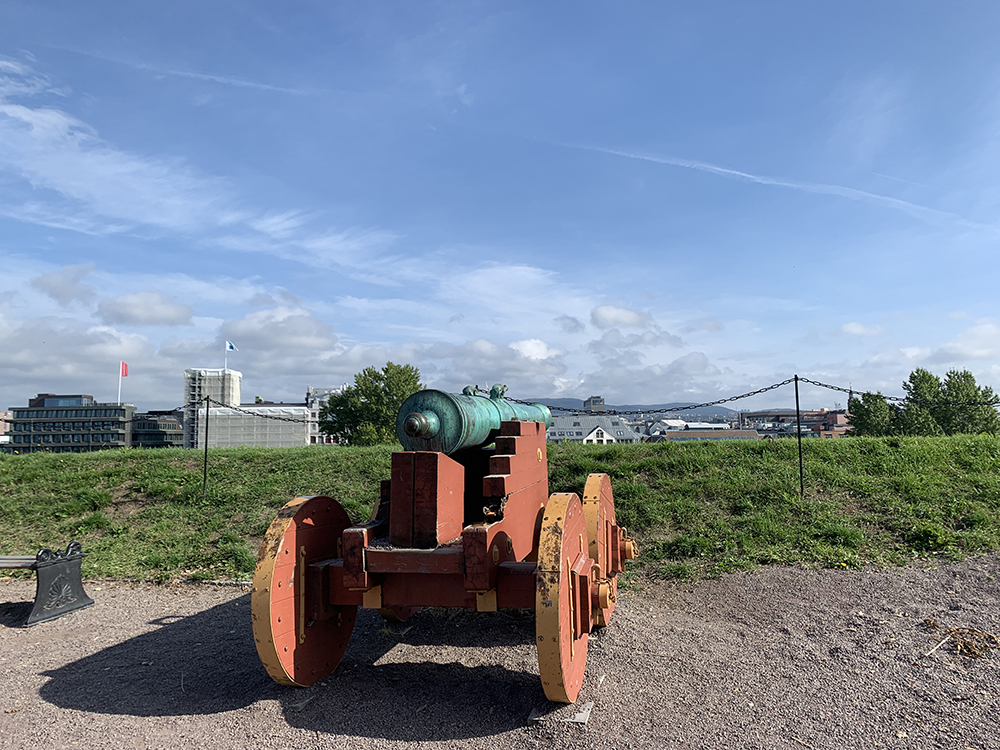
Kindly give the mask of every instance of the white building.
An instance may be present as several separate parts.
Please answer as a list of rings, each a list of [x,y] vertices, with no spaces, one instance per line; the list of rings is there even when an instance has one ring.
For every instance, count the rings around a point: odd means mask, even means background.
[[[349,386],[345,384],[335,388],[316,388],[307,385],[306,404],[310,413],[309,438],[309,444],[331,444],[335,441],[331,436],[321,434],[319,430],[319,415],[322,409],[333,395],[339,395]]]
[[[231,407],[240,405],[242,373],[234,370],[222,369],[191,368],[184,371],[184,448],[196,448],[199,444],[198,434],[200,429],[199,414],[204,412],[205,398]]]
[[[582,414],[565,416],[554,414],[551,425],[546,432],[547,442],[569,441],[574,442],[607,444],[616,443],[631,443],[642,442],[641,428],[630,424],[623,418],[616,415],[594,416]]]
[[[208,448],[246,446],[271,447],[295,447],[309,445],[310,412],[306,405],[245,405],[238,408],[218,407],[210,408],[207,415]],[[198,409],[198,419],[201,425],[198,444],[192,447],[203,448],[206,416],[205,409]]]

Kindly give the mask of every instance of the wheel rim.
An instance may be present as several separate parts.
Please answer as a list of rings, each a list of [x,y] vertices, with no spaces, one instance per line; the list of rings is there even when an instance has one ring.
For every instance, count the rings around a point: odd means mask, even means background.
[[[594,560],[598,570],[599,586],[603,587],[594,609],[594,624],[601,627],[608,625],[616,607],[617,587],[617,574],[613,569],[611,558],[612,553],[611,534],[616,533],[615,526],[616,522],[614,498],[610,480],[607,474],[590,474],[585,485],[583,500],[583,509],[586,519],[589,556]]]
[[[282,508],[264,536],[258,557],[251,596],[251,609],[254,638],[259,657],[269,675],[280,684],[305,687],[332,673],[342,658],[353,629],[358,606],[338,606],[329,608],[329,619],[307,621],[305,609],[305,570],[310,562],[338,557],[342,531],[350,525],[350,519],[338,502],[328,496],[297,497]]]
[[[544,509],[536,568],[536,643],[540,674],[545,695],[550,701],[574,703],[582,685],[587,655],[588,634],[591,626],[590,599],[590,586],[593,563],[588,554],[586,524],[581,503],[577,495],[559,493],[551,496]]]

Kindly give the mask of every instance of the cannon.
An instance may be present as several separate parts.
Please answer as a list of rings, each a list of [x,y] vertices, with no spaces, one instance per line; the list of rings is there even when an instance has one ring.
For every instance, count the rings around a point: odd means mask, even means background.
[[[354,524],[337,499],[325,496],[298,497],[285,504],[271,524],[260,547],[251,596],[253,632],[258,654],[268,674],[279,684],[306,687],[331,674],[340,663],[352,633],[359,607],[376,609],[388,620],[403,621],[424,607],[458,607],[487,612],[503,608],[533,609],[539,672],[545,694],[550,701],[573,703],[583,683],[589,632],[609,624],[616,606],[617,576],[637,553],[636,543],[616,521],[612,487],[607,474],[590,474],[581,499],[575,493],[549,493],[545,435],[552,416],[545,405],[507,402],[504,386],[494,386],[487,398],[470,385],[460,395],[425,389],[408,397],[397,414],[397,435],[404,450],[392,454],[390,478],[380,483],[379,497],[368,522]]]

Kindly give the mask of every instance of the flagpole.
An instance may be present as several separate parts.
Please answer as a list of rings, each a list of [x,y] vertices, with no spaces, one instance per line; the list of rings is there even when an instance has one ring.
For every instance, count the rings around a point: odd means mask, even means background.
[[[119,406],[121,403],[121,396],[122,374],[122,361],[120,361],[119,372],[118,396],[118,400],[117,402]]]

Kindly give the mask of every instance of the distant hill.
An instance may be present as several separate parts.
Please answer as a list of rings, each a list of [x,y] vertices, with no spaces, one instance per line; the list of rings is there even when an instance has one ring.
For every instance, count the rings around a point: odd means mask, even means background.
[[[679,418],[688,421],[697,421],[697,419],[712,417],[730,418],[737,414],[736,410],[731,409],[721,406],[715,406],[692,410],[688,410],[664,414],[664,418]],[[606,404],[606,411],[641,411],[646,415],[655,414],[658,409],[671,408],[694,405],[692,402],[673,402],[650,405],[624,404],[618,405]],[[565,409],[583,411],[583,400],[570,398],[528,398],[524,401],[541,403],[551,407],[559,407]]]

